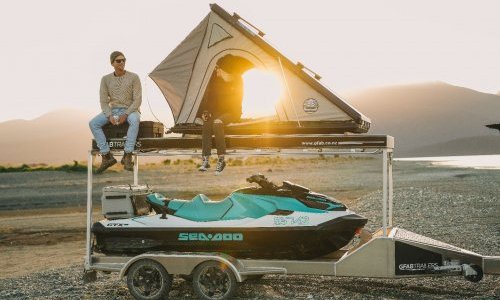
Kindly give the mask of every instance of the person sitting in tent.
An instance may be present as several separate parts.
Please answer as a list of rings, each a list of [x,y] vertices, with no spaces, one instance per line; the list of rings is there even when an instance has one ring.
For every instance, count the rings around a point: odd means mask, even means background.
[[[219,175],[225,167],[226,163],[224,157],[226,150],[224,126],[226,124],[237,122],[240,120],[242,112],[243,84],[241,73],[233,71],[230,66],[222,63],[216,66],[208,85],[199,111],[202,112],[201,117],[203,121],[202,136],[202,164],[198,171],[206,171],[210,166],[209,161],[212,145],[212,135],[215,135],[215,140],[218,158],[215,174]]]

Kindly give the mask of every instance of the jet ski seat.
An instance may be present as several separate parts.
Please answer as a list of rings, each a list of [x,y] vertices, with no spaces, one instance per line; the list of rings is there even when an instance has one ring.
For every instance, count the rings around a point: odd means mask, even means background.
[[[194,221],[199,221],[201,222],[221,220],[224,215],[233,205],[231,199],[227,198],[221,201],[211,201],[206,195],[202,194],[197,195],[191,200],[186,200],[174,199],[168,200],[162,195],[158,193],[154,193],[147,196],[147,199],[150,204],[157,212],[161,212],[166,209],[172,214],[179,217]]]
[[[202,222],[224,220],[241,219],[246,217],[257,218],[278,210],[274,204],[267,201],[253,201],[237,193],[233,193],[228,197],[220,201],[211,201],[206,195],[202,194],[195,196],[192,200],[168,199],[160,193],[153,193],[147,196],[147,201],[157,213],[162,213],[165,211],[172,215],[194,221],[198,221]]]
[[[195,196],[192,200],[168,199],[159,193],[154,193],[147,196],[148,201],[157,213],[168,211],[168,214],[193,221],[202,222],[229,220],[234,220],[246,218],[258,218],[279,211],[302,211],[316,213],[324,213],[324,209],[313,208],[287,197],[276,198],[272,196],[255,195],[237,192],[234,192],[226,198],[220,201],[211,201],[206,195],[202,194]],[[303,187],[297,186],[303,189]]]
[[[184,202],[177,210],[174,215],[176,216],[194,221],[201,221],[203,222],[220,220],[223,216],[232,206],[232,201],[228,198],[221,201],[211,201],[207,196],[203,194],[199,194],[189,201],[185,200],[173,200],[172,206],[168,205],[171,209],[176,204],[178,204],[174,202]]]

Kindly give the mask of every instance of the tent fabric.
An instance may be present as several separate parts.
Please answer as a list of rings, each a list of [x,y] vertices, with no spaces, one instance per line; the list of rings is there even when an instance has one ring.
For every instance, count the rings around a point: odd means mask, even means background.
[[[183,104],[196,59],[202,45],[201,43],[205,37],[209,16],[207,16],[202,21],[185,39],[182,43],[175,48],[149,75],[153,81],[157,84],[170,106],[174,117],[174,121],[176,121]]]
[[[220,42],[224,40],[232,37],[228,32],[223,29],[220,25],[216,24],[212,24],[211,34],[210,35],[210,39],[208,45],[209,48]]]
[[[230,15],[216,4],[211,4],[212,10],[194,30],[151,72],[150,76],[158,85],[170,106],[174,117],[175,124],[194,123],[195,119],[199,113],[199,109],[210,78],[215,69],[216,65],[229,55],[240,58],[255,68],[267,71],[275,75],[288,89],[283,92],[275,108],[276,112],[275,120],[282,121],[353,121],[359,124],[368,124],[370,120],[340,98],[283,55],[235,17]]]

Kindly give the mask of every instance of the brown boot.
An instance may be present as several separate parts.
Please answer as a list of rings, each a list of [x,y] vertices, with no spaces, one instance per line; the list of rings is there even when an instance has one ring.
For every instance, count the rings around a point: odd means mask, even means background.
[[[120,163],[124,165],[124,169],[129,171],[133,171],[134,161],[133,163],[132,157],[132,153],[124,153],[124,155]]]
[[[107,169],[117,163],[116,159],[115,159],[111,153],[107,153],[102,155],[102,161],[100,166],[96,171],[95,173],[97,174],[101,174],[102,173]]]

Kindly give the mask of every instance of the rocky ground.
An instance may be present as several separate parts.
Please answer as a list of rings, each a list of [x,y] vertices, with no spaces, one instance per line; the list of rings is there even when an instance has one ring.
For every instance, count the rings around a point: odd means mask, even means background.
[[[98,273],[98,281],[86,284],[82,282],[85,215],[81,207],[60,208],[56,205],[44,210],[3,210],[0,215],[0,299],[132,299],[124,282],[115,274]],[[437,167],[415,162],[396,162],[394,168],[394,223],[403,228],[463,248],[486,255],[500,255],[500,203],[497,195],[500,188],[500,171]],[[375,230],[380,227],[381,197],[381,162],[377,160],[326,159],[310,161],[275,161],[269,165],[244,165],[228,167],[223,177],[193,173],[192,166],[179,164],[174,168],[150,168],[143,172],[143,178],[154,188],[168,194],[191,196],[202,191],[215,199],[245,184],[244,177],[259,171],[275,181],[288,180],[307,186],[316,191],[337,197],[357,212],[369,218],[368,229]],[[479,283],[471,283],[460,277],[429,277],[391,280],[318,276],[297,276],[269,275],[260,280],[241,283],[236,299],[474,299],[500,299],[500,277],[488,275]],[[68,193],[68,185],[77,190],[75,197],[85,198],[85,174],[74,175],[73,183],[67,182],[68,176],[59,173],[51,175],[52,181],[37,181],[32,173],[23,178],[18,173],[15,181],[1,176],[0,185],[9,184],[0,197],[0,203],[8,202],[9,189],[17,184],[19,195],[38,195],[30,189],[30,183],[54,196],[58,189],[63,193]],[[170,295],[170,299],[194,299],[190,283],[176,277]],[[95,179],[97,186],[130,180],[130,174],[116,171]],[[52,201],[41,193],[33,201]],[[66,185],[58,186],[59,181],[64,181]],[[99,208],[96,200],[96,218]]]

